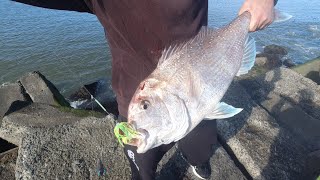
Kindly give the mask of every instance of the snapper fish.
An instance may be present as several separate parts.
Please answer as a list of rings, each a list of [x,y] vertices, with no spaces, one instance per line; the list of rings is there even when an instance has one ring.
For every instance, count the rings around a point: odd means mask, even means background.
[[[180,140],[196,127],[202,120],[219,119],[225,119],[233,116],[241,112],[242,108],[237,108],[220,101],[223,97],[235,76],[239,76],[245,74],[253,67],[255,59],[256,53],[255,41],[248,36],[251,14],[246,12],[236,18],[229,24],[222,28],[218,29],[213,29],[203,26],[196,36],[185,42],[171,46],[163,51],[162,55],[156,68],[148,77],[141,82],[133,96],[128,109],[128,130],[135,132],[125,143],[130,145],[137,146],[137,153],[143,153],[152,148]]]

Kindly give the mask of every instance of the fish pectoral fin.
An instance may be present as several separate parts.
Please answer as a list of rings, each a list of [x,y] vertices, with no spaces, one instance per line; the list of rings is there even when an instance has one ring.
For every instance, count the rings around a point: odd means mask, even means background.
[[[256,56],[256,49],[255,42],[254,38],[253,38],[249,36],[246,41],[245,46],[243,57],[241,64],[241,66],[237,74],[237,76],[239,76],[248,73],[248,72],[254,65],[255,60]]]
[[[208,114],[205,118],[206,120],[211,119],[221,119],[233,117],[235,115],[239,113],[244,109],[240,108],[236,108],[223,102],[220,102],[215,108],[212,113]]]

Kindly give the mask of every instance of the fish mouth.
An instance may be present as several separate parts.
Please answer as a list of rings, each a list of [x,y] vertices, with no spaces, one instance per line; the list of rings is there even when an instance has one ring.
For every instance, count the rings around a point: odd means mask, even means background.
[[[138,149],[144,149],[145,146],[146,148],[147,143],[148,131],[147,131],[144,129],[140,128],[136,130],[137,134],[137,136],[131,139],[128,143],[128,144],[132,146],[136,146],[138,148],[137,152],[139,153]]]
[[[120,145],[124,146],[122,145],[126,144],[139,147],[139,148],[145,146],[147,141],[147,136],[148,138],[149,134],[147,130],[141,128],[137,129],[135,124],[133,122],[133,124],[125,122],[119,122],[121,123],[117,123],[114,129],[114,133],[120,144]]]

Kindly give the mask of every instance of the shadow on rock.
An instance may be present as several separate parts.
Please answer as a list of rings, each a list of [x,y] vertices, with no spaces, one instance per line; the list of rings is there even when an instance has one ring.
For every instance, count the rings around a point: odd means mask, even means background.
[[[168,161],[167,161],[161,169],[162,170],[158,173],[157,180],[179,180],[184,179],[185,175],[188,170],[189,166],[187,162],[183,159],[180,151],[178,150],[177,149]],[[170,153],[171,152],[167,153],[170,154]]]
[[[241,82],[255,101],[261,107],[272,117],[268,120],[271,126],[260,133],[260,137],[264,136],[269,139],[264,139],[261,147],[256,146],[254,151],[249,152],[254,161],[259,163],[260,173],[255,174],[253,170],[248,167],[245,161],[242,161],[252,177],[255,179],[265,178],[266,179],[313,179],[312,175],[319,171],[319,167],[315,167],[307,166],[313,163],[307,160],[309,155],[313,152],[319,149],[319,141],[320,143],[319,132],[320,125],[319,116],[319,107],[315,102],[315,90],[316,86],[310,81],[303,78],[299,75],[287,69],[281,68],[268,72],[265,76],[258,77],[255,81],[245,80]],[[258,161],[255,159],[255,155],[264,156]],[[251,139],[253,145],[259,139]],[[253,122],[248,121],[248,127]],[[247,132],[249,128],[247,127]]]
[[[6,116],[10,114],[26,107],[30,105],[31,104],[33,103],[29,101],[24,101],[16,100],[18,101],[14,101],[11,105],[8,110],[5,114],[4,116]]]
[[[320,135],[319,131],[320,125],[319,117],[320,107],[313,102],[315,95],[310,89],[303,89],[299,91],[297,100],[289,96],[285,96],[272,108],[271,112],[275,117],[280,126],[285,127],[280,129],[279,134],[270,148],[270,153],[269,164],[263,170],[262,174],[268,174],[273,173],[273,178],[277,179],[280,177],[290,177],[290,179],[306,179],[315,180],[320,173],[320,158],[319,154],[320,146]],[[273,165],[279,163],[289,165],[275,174],[273,172]],[[291,137],[287,135],[291,133]],[[289,143],[283,143],[285,142],[291,142]],[[281,144],[285,144],[282,147]],[[291,175],[284,175],[289,174]]]

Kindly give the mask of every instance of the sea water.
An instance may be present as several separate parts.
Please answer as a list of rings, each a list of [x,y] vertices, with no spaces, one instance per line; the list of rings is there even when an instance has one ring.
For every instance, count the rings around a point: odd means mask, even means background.
[[[92,82],[98,79],[111,77],[111,57],[108,45],[104,35],[104,31],[95,16],[87,13],[83,13],[54,10],[50,10],[26,5],[6,0],[0,1],[0,84],[7,82],[14,82],[25,73],[33,71],[39,71],[43,74],[56,85],[63,95],[67,96],[84,84]],[[300,64],[317,57],[320,56],[320,0],[279,0],[277,7],[279,10],[287,13],[293,16],[290,20],[280,23],[275,23],[262,31],[252,33],[252,36],[256,39],[258,51],[262,51],[264,46],[271,44],[276,44],[288,48],[288,58],[292,59],[296,64]],[[214,27],[220,27],[230,22],[236,16],[243,0],[209,0],[209,26]]]

